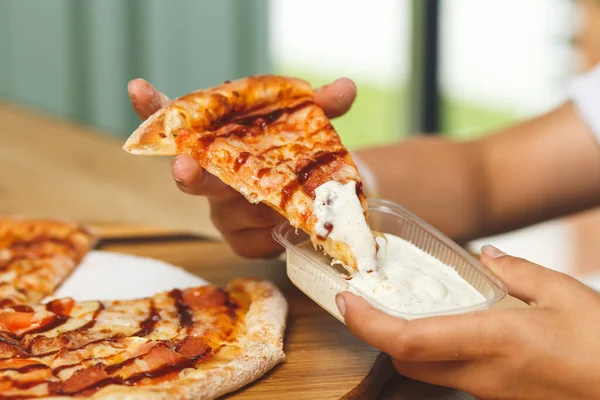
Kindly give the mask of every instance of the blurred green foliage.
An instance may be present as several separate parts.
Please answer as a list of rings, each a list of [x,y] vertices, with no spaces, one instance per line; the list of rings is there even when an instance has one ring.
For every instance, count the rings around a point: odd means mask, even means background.
[[[381,145],[406,138],[410,135],[408,114],[409,110],[408,85],[386,88],[360,80],[355,80],[358,92],[357,98],[351,110],[345,115],[334,120],[333,124],[347,147],[352,149],[361,147]],[[497,109],[457,100],[445,95],[442,101],[443,123],[443,133],[449,137],[457,139],[468,139],[483,135],[517,120],[517,116],[506,110]],[[339,77],[327,74],[280,65],[275,65],[275,73],[298,77],[311,83],[315,88],[332,82]]]

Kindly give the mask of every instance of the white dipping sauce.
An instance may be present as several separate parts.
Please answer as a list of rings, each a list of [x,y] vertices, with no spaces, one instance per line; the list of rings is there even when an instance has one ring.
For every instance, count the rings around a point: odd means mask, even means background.
[[[386,233],[387,242],[382,238],[377,238],[380,248],[377,257],[377,267],[386,278],[378,279],[369,275],[356,274],[348,281],[351,291],[358,290],[382,305],[396,311],[408,313],[424,313],[442,311],[463,307],[483,302],[485,298],[466,281],[452,268],[408,242],[396,236]]]
[[[449,310],[484,302],[484,297],[477,291],[452,268],[408,242],[391,234],[385,234],[387,240],[381,237],[375,239],[365,219],[354,181],[343,184],[333,181],[329,181],[316,188],[313,212],[317,219],[315,230],[319,236],[347,244],[357,260],[357,271],[352,271],[352,278],[348,280],[350,290],[365,295],[372,300],[394,311],[417,314]],[[378,243],[379,251],[375,250]],[[333,264],[340,261],[333,260]]]
[[[353,253],[357,263],[357,268],[359,272],[371,271],[376,274],[376,242],[364,216],[364,211],[356,192],[356,181],[350,181],[344,184],[334,181],[329,181],[319,186],[315,191],[315,199],[313,207],[313,212],[317,219],[315,230],[319,236],[347,244]]]

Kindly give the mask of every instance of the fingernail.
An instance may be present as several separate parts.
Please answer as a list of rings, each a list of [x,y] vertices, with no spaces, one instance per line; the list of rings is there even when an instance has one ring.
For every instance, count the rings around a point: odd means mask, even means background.
[[[174,157],[171,163],[171,170],[173,171],[174,166],[176,165],[178,161],[177,157]],[[173,175],[173,180],[179,184],[183,184],[183,180],[178,178],[177,177]]]
[[[504,256],[506,256],[506,254],[497,248],[491,245],[484,245],[481,250],[486,255],[490,257],[495,259]]]
[[[340,293],[336,295],[336,304],[341,315],[345,317],[346,307],[345,301],[342,294]]]

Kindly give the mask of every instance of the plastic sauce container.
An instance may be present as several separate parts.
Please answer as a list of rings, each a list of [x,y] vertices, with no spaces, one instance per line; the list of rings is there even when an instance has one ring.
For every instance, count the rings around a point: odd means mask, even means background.
[[[469,306],[428,313],[408,313],[392,309],[374,299],[367,293],[362,293],[353,287],[352,291],[360,295],[375,307],[391,315],[407,319],[414,319],[439,315],[458,314],[489,308],[493,304],[504,298],[507,292],[502,282],[488,269],[461,247],[436,229],[393,202],[377,199],[369,199],[369,222],[373,230],[398,236],[452,268],[484,297],[483,301]],[[303,232],[294,228],[287,222],[273,229],[273,237],[286,248],[287,273],[292,283],[323,308],[344,323],[335,303],[335,297],[338,293],[349,290],[349,284],[345,270],[339,266],[330,266],[331,259],[318,251],[314,251],[308,236]],[[302,251],[300,247],[305,247],[311,251]]]

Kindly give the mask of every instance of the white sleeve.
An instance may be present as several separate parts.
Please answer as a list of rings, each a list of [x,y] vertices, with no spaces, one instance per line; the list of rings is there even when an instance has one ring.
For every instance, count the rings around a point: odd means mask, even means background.
[[[584,120],[589,126],[598,140],[600,141],[600,63],[590,71],[573,79],[570,89],[570,97],[572,101]]]

